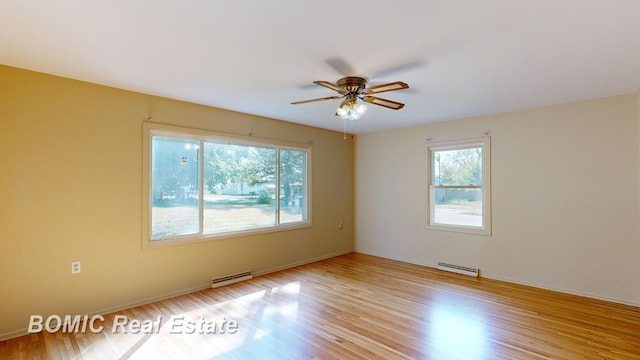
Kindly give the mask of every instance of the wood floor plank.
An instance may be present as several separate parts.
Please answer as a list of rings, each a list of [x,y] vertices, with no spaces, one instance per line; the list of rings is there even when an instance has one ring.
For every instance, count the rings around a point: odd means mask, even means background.
[[[209,289],[103,316],[104,331],[97,333],[38,333],[0,342],[0,359],[341,359],[640,359],[640,308],[482,278],[478,279],[368,255],[353,253],[254,278],[248,281],[216,289]],[[114,324],[123,319],[146,322],[154,328],[150,333],[113,332]],[[202,330],[225,321],[237,321],[237,331],[211,332]],[[183,324],[194,324],[187,329]]]

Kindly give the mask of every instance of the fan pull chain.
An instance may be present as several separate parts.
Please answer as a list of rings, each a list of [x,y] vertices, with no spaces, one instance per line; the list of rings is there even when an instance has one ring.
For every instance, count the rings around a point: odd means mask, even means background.
[[[346,140],[347,139],[346,134],[346,119],[343,119],[343,140]]]

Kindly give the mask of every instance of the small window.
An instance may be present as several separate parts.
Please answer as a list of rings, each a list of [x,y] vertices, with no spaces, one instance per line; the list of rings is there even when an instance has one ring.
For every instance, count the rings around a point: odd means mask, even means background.
[[[491,234],[490,207],[490,137],[478,139],[434,144],[428,145],[429,163],[429,209],[428,228],[484,234]]]
[[[309,226],[308,173],[310,148],[276,142],[219,135],[202,131],[183,129],[153,124],[145,124],[145,182],[148,186],[145,202],[145,241],[152,244],[226,236],[242,233],[249,233],[278,230]]]

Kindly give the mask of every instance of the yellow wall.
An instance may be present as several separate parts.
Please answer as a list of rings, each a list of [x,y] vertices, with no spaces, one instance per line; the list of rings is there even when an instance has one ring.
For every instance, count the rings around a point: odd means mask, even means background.
[[[353,247],[353,144],[351,139],[344,140],[341,133],[110,88],[8,67],[0,66],[0,311],[0,339],[21,334],[26,329],[31,314],[78,314],[107,312],[171,295],[206,287],[211,277],[248,269],[262,273],[350,251]],[[298,142],[312,142],[313,227],[303,229],[158,248],[142,249],[142,124],[150,115],[160,123],[224,132]],[[70,274],[71,261],[82,261],[82,273],[75,275]],[[338,222],[344,222],[344,229],[338,230]]]

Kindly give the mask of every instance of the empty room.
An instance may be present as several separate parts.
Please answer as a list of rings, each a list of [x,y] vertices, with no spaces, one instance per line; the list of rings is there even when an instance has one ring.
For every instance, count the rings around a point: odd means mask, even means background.
[[[0,8],[0,359],[640,359],[640,2],[620,0],[424,1],[249,1],[245,2],[124,0],[60,1],[4,0]]]

